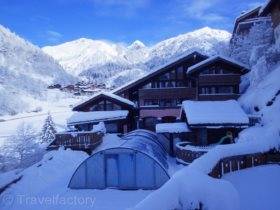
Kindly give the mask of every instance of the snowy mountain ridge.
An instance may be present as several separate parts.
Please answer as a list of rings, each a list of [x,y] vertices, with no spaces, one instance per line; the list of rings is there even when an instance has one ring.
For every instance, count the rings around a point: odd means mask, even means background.
[[[218,53],[222,53],[227,47],[231,36],[231,34],[226,31],[213,29],[206,27],[201,29],[174,37],[163,41],[148,47],[140,41],[137,40],[128,46],[122,43],[114,43],[102,40],[94,40],[82,38],[56,46],[48,46],[41,49],[58,61],[68,72],[74,75],[84,76],[89,79],[97,79],[102,82],[106,81],[109,86],[114,85],[119,85],[119,82],[123,83],[135,78],[135,75],[141,75],[153,68],[166,63],[170,60],[192,51],[196,50],[209,55],[214,55]],[[130,75],[134,75],[132,79]]]
[[[55,83],[68,84],[76,80],[72,75],[68,74],[53,58],[47,55],[38,47],[37,47],[13,33],[8,29],[1,25],[0,26],[0,114],[8,112],[8,113],[12,113],[16,110],[22,110],[25,106],[24,100],[30,96],[32,98],[38,98],[42,97],[42,94],[48,85]]]

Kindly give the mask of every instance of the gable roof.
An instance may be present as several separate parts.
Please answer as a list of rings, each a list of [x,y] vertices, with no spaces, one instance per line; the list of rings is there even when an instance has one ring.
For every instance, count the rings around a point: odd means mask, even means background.
[[[247,20],[247,18],[251,16],[256,16],[256,18],[259,14],[259,12],[262,7],[260,6],[257,7],[245,12],[246,13],[243,13],[239,16],[236,18],[233,32],[234,34],[236,30],[239,23],[245,20]]]
[[[139,79],[134,80],[112,91],[113,93],[118,94],[122,93],[122,92],[140,84],[153,77],[164,72],[169,69],[181,63],[192,59],[196,59],[198,58],[202,60],[206,59],[209,57],[196,51],[194,51],[194,52],[178,57],[174,60],[171,61],[164,65],[151,70],[152,71],[148,73],[141,78]]]
[[[112,101],[117,101],[123,104],[125,104],[134,108],[135,107],[137,106],[133,103],[133,102],[129,100],[114,94],[109,92],[101,92],[97,94],[93,96],[93,97],[88,100],[77,105],[73,108],[73,111],[77,111],[80,108],[89,104],[95,100],[96,100],[103,97],[105,98],[109,98],[114,100]]]
[[[259,12],[259,15],[267,15],[270,11],[270,10],[273,5],[274,4],[278,2],[279,4],[279,0],[267,0],[267,1],[261,8]]]
[[[187,72],[188,74],[192,74],[193,73],[201,70],[206,66],[207,66],[216,62],[222,62],[236,68],[238,70],[245,74],[245,73],[249,72],[249,68],[246,65],[234,60],[233,59],[222,56],[214,56],[205,60],[190,67],[189,67]]]
[[[249,118],[243,110],[237,101],[233,100],[223,101],[192,101],[188,100],[183,102],[182,108],[185,113],[187,118],[187,122],[189,126],[217,126],[221,125],[230,126],[248,126],[249,122]]]
[[[127,118],[128,112],[127,110],[117,110],[115,111],[102,111],[84,112],[74,112],[71,117],[67,119],[67,123],[68,125],[85,124],[94,122],[109,121],[125,119]]]

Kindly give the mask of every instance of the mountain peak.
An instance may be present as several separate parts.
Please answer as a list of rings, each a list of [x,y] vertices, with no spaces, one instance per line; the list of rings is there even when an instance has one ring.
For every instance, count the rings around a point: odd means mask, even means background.
[[[192,32],[187,33],[187,34],[200,35],[202,35],[200,34],[214,36],[224,39],[230,39],[231,35],[232,34],[227,31],[223,30],[215,29],[208,27],[205,27],[198,29]]]
[[[144,43],[138,40],[136,40],[127,48],[132,49],[137,49],[135,50],[140,49],[146,47]]]

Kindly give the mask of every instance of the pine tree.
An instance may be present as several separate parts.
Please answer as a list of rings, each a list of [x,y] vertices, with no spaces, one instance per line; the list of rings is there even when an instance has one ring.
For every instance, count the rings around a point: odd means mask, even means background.
[[[41,134],[41,143],[45,143],[49,144],[50,143],[54,140],[55,140],[55,135],[57,131],[56,130],[55,125],[52,119],[52,117],[49,112],[48,115],[43,126]]]

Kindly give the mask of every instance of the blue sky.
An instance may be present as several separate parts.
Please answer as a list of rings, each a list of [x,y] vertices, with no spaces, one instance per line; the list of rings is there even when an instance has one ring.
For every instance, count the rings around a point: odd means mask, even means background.
[[[82,37],[94,39],[104,39],[116,42],[121,42],[129,44],[135,40],[141,40],[147,45],[151,45],[159,41],[206,26],[231,31],[233,27],[234,19],[243,11],[249,9],[261,4],[265,0],[0,0],[0,23],[26,39],[39,46],[54,45],[80,38]]]

